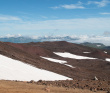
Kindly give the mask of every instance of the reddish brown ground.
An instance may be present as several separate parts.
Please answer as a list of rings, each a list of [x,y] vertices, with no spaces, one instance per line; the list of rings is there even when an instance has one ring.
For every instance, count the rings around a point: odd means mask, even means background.
[[[99,80],[110,80],[110,62],[105,61],[105,58],[110,58],[110,55],[105,53],[101,50],[93,48],[87,47],[81,45],[70,43],[63,41],[59,41],[61,42],[51,42],[27,43],[22,44],[8,43],[0,42],[0,54],[2,54],[9,57],[22,61],[26,63],[31,64],[39,68],[45,69],[56,73],[70,77],[70,78],[82,80],[85,79],[92,79],[96,76]],[[85,56],[98,58],[99,59],[91,60],[81,60],[75,59],[63,58],[54,54],[53,52],[69,52],[74,54],[81,55]],[[72,65],[73,66],[77,68],[71,68],[64,65],[58,63],[54,63],[47,60],[41,58],[40,56],[49,57],[64,60],[68,62],[68,64]],[[89,54],[85,54],[82,52],[92,52]]]

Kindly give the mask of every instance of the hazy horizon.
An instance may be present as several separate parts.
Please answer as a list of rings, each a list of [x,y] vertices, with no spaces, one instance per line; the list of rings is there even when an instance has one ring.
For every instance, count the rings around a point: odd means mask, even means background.
[[[57,0],[1,0],[0,3],[0,36],[14,35],[31,36],[59,36],[57,35],[64,36],[66,35],[71,36],[87,36],[100,36],[102,41],[107,42],[109,42],[110,32],[110,0],[59,0],[61,1]],[[106,37],[108,38],[103,38]]]
[[[20,39],[19,37],[23,38],[21,37],[25,38],[25,41],[27,39],[28,40],[31,42],[33,42],[33,40],[37,40],[40,41],[38,40],[45,41],[65,41],[75,43],[83,43],[87,42],[94,43],[101,43],[107,46],[110,46],[110,42],[109,44],[110,40],[110,37],[108,36],[100,35],[102,36],[94,35],[49,35],[39,36],[35,35],[31,36],[24,36],[20,34],[16,35],[12,35],[8,34],[9,35],[1,36],[0,35],[0,40],[4,40],[1,38],[5,38],[3,39],[7,41],[5,42],[10,42],[10,39],[7,38],[12,38],[12,37]],[[30,40],[29,39],[30,37]]]

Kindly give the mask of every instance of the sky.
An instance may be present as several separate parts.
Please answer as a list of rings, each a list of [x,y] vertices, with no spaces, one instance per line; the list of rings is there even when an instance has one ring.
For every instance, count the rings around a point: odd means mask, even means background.
[[[100,35],[110,36],[110,0],[0,0],[0,36],[11,35],[15,35],[19,34],[25,36],[34,36],[34,35],[38,36],[49,35],[49,36],[56,35]]]

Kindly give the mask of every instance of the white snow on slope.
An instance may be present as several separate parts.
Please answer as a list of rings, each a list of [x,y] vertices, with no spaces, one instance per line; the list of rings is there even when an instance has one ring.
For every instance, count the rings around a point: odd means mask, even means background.
[[[67,58],[78,59],[97,59],[95,58],[89,57],[81,56],[73,54],[66,52],[63,53],[59,52],[54,52],[56,55]]]
[[[82,52],[85,53],[92,53],[90,52]]]
[[[67,63],[67,61],[55,59],[46,57],[42,57],[41,55],[41,58],[54,62],[62,64]]]
[[[74,66],[67,64],[63,64],[65,65],[72,68],[76,68],[77,67],[72,67]]]
[[[104,53],[107,53],[105,50]]]
[[[61,80],[72,79],[70,78],[69,78],[65,76],[61,75],[48,71],[40,69],[39,69],[28,64],[26,64],[20,61],[9,58],[2,55],[0,55],[0,79],[9,80],[16,80],[25,81],[36,80],[34,81],[43,80]]]
[[[105,60],[110,62],[110,58],[106,58]]]
[[[67,61],[55,59],[46,57],[40,57],[47,60],[48,60],[52,62],[63,64],[67,66],[72,68],[76,68],[71,65],[67,64],[67,62]],[[66,64],[65,64],[65,63],[66,63]]]
[[[97,45],[97,47],[101,47],[101,45]]]

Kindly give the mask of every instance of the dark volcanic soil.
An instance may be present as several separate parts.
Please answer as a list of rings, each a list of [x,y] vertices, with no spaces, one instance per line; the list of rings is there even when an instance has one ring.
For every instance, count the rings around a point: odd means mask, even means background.
[[[105,61],[105,58],[110,58],[110,55],[105,53],[104,52],[104,51],[97,49],[84,46],[76,44],[70,43],[64,41],[61,41],[57,42],[51,42],[27,43],[21,43],[23,44],[17,43],[12,43],[6,42],[8,43],[0,42],[0,54],[2,54],[12,58],[15,59],[22,61],[26,63],[31,64],[39,68],[45,69],[57,73],[70,77],[70,78],[82,80],[85,79],[91,79],[95,77],[93,76],[97,76],[98,79],[103,80],[110,80],[110,62]],[[88,59],[78,60],[80,59],[76,59],[64,58],[56,55],[52,52],[68,52],[73,54],[98,58],[96,59],[91,59],[93,60]],[[63,60],[67,61],[69,65],[71,65],[76,68],[74,68],[68,67],[68,66],[57,63],[51,62],[40,57],[40,56],[54,58]],[[89,53],[82,53],[84,52],[91,52]]]

